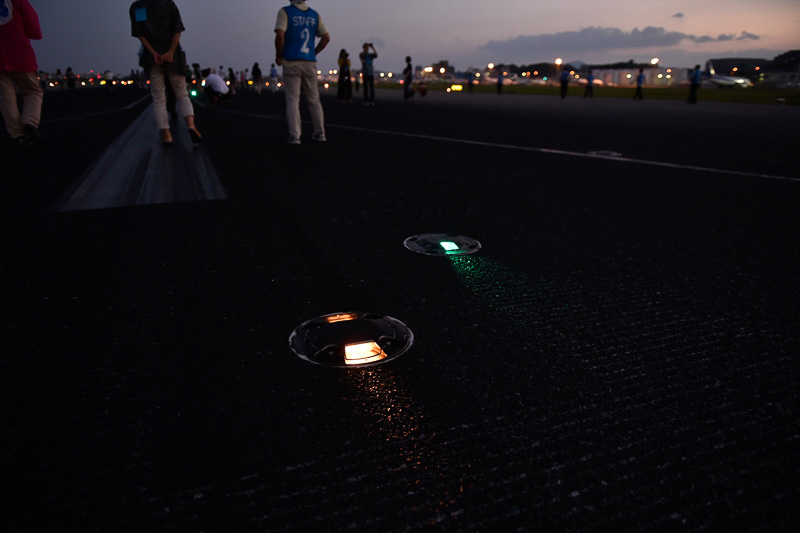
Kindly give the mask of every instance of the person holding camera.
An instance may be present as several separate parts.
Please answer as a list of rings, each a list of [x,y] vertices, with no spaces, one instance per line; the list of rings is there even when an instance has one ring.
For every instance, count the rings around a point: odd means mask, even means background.
[[[377,51],[372,43],[364,43],[362,52],[359,55],[362,65],[362,72],[364,88],[364,106],[370,105],[374,106],[375,89],[374,84],[375,79],[374,74],[374,61],[378,56]]]

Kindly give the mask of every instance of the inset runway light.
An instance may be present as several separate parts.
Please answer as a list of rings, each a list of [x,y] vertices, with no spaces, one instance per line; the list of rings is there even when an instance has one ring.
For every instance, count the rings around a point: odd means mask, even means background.
[[[388,362],[398,357],[407,351],[413,343],[413,333],[406,325],[394,318],[373,313],[345,312],[321,316],[303,323],[294,330],[289,339],[290,349],[302,359],[320,365],[344,368],[371,366]]]
[[[408,249],[417,253],[426,255],[439,256],[464,255],[475,253],[481,249],[481,244],[477,240],[464,236],[439,233],[434,234],[425,234],[409,237],[404,242],[404,246]]]
[[[345,346],[345,363],[348,365],[360,365],[372,363],[385,359],[387,355],[378,344],[372,341],[354,344]]]

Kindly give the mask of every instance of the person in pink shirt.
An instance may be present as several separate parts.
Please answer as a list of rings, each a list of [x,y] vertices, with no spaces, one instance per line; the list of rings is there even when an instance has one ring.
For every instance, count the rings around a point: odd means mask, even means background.
[[[43,92],[37,77],[38,66],[36,56],[29,40],[41,40],[42,35],[37,13],[27,0],[0,0],[0,111],[13,143],[19,146],[28,146],[41,143],[41,137],[38,128],[40,122]],[[18,107],[15,86],[18,86],[23,98],[22,113]]]

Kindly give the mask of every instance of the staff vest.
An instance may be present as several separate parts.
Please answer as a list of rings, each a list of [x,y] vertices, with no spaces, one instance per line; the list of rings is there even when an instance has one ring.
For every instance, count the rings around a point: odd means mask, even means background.
[[[317,12],[310,8],[305,11],[301,10],[294,5],[290,5],[283,8],[286,12],[288,17],[288,26],[285,33],[284,56],[285,60],[291,60],[316,61],[315,50],[315,46],[319,20],[319,16]]]

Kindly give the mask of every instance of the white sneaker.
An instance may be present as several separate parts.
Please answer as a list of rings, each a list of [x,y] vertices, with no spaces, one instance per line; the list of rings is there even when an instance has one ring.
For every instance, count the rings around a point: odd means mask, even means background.
[[[314,133],[312,136],[312,140],[318,142],[325,142],[327,141],[325,133],[321,133],[317,132],[319,133]]]
[[[301,143],[300,138],[296,137],[289,137],[287,141],[288,144],[296,145],[300,145]]]

